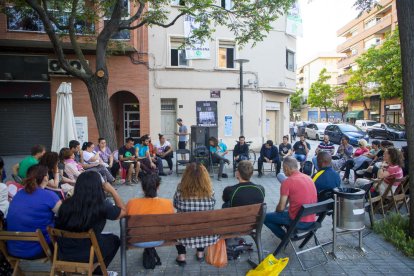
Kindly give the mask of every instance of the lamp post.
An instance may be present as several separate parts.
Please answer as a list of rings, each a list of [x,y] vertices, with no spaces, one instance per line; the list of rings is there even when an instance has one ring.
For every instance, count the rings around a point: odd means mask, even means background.
[[[238,63],[240,66],[240,136],[244,135],[243,118],[243,65],[244,63],[248,63],[250,61],[247,59],[235,59],[234,62]]]

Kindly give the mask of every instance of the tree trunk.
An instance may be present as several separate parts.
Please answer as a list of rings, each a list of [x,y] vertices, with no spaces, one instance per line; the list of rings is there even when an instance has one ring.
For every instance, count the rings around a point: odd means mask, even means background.
[[[328,117],[329,119],[327,107],[323,108],[325,109],[325,114],[326,122],[328,122]]]
[[[88,89],[94,115],[96,120],[97,126],[99,132],[99,136],[105,138],[107,142],[109,147],[113,150],[117,149],[118,145],[116,139],[114,123],[112,112],[109,101],[107,90],[108,83],[108,79],[107,75],[102,78],[100,78],[94,75],[89,79],[87,80],[86,85]]]
[[[403,96],[407,141],[409,152],[409,173],[410,205],[410,212],[409,235],[414,239],[414,1],[412,0],[396,0],[400,40],[402,61],[403,89]]]

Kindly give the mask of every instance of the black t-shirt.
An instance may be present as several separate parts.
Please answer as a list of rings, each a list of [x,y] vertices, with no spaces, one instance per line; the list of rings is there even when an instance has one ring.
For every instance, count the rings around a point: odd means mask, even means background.
[[[244,183],[240,183],[233,186],[229,186],[224,189],[223,194],[223,201],[229,205],[229,207],[233,207],[242,206],[260,203],[264,203],[265,191],[263,186],[255,184],[251,182],[246,182]]]
[[[283,155],[287,154],[292,147],[290,143],[287,143],[286,145],[282,143],[279,146],[279,153],[281,154],[285,154]]]
[[[121,155],[125,158],[128,157],[135,156],[135,149],[136,148],[132,147],[129,149],[128,149],[124,146],[123,146],[119,149],[118,153],[120,157]]]
[[[90,240],[84,239],[83,240],[77,239],[58,239],[59,251],[59,257],[65,260],[69,261],[73,260],[73,261],[85,259],[85,255],[88,259],[91,244]],[[98,219],[92,228],[94,231],[99,244],[100,240],[101,234],[105,226],[107,219],[112,220],[116,220],[119,216],[121,209],[107,200],[105,202],[105,215]],[[67,227],[57,216],[55,226],[57,229],[75,231],[67,228]],[[76,259],[69,259],[64,257],[77,256]],[[62,208],[65,203],[63,203],[61,207]]]
[[[297,154],[306,155],[306,151],[304,146],[302,142],[300,141],[298,141],[294,144],[293,149],[296,155]],[[310,147],[310,144],[307,142],[305,142],[309,151],[311,149]]]

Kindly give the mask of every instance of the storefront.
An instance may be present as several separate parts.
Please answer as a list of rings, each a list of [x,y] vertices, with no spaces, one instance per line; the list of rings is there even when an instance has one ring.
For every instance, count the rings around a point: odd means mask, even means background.
[[[385,122],[387,123],[391,123],[400,124],[400,123],[402,116],[401,108],[401,104],[394,104],[390,105],[385,105]]]
[[[346,114],[346,121],[351,123],[355,123],[356,120],[360,120],[364,119],[364,111],[362,110],[353,110],[355,111],[351,111]]]

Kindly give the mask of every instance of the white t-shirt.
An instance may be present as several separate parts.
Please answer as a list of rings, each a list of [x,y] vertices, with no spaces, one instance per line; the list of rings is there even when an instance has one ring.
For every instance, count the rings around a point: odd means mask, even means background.
[[[94,157],[96,153],[93,152],[83,151],[83,159],[85,163],[92,164],[98,164],[99,162],[99,160],[97,160],[93,162],[88,162],[90,159]]]
[[[161,145],[159,141],[157,141],[154,145],[154,146],[157,150],[157,153],[160,153],[165,152],[166,147],[171,147],[171,146],[170,142],[166,141],[164,143],[161,147]]]

